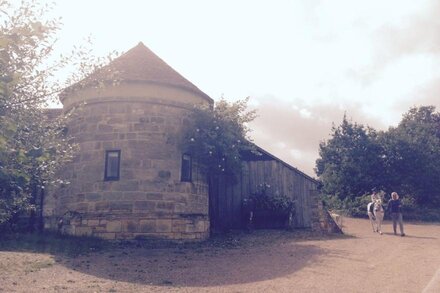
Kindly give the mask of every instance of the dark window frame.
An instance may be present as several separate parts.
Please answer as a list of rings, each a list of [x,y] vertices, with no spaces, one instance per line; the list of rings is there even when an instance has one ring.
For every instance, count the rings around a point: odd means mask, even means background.
[[[105,164],[104,177],[104,181],[116,181],[120,179],[120,172],[121,154],[121,150],[106,150],[105,157]],[[116,153],[118,154],[117,159],[118,157],[117,172],[117,176],[107,176],[108,170],[109,154],[111,153]]]
[[[187,153],[183,153],[182,155],[181,162],[181,182],[192,182],[192,158],[191,154]],[[189,174],[187,174],[186,169],[184,164],[185,156],[189,156],[189,167],[188,172],[189,170]]]

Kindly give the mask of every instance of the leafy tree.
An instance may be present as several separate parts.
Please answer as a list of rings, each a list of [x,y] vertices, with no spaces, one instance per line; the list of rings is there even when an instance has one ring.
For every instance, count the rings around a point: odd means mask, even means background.
[[[325,194],[331,194],[336,195],[341,199],[347,198],[351,199],[364,194],[369,191],[374,187],[378,187],[382,184],[381,179],[383,175],[383,170],[381,156],[382,152],[377,140],[377,134],[374,129],[349,121],[344,114],[342,124],[338,127],[332,126],[332,138],[327,141],[321,142],[319,152],[321,157],[317,160],[315,170],[322,183],[322,189]]]
[[[397,127],[392,127],[382,135],[380,140],[384,150],[387,183],[389,190],[395,190],[403,194],[412,195],[418,204],[427,205],[433,204],[440,205],[440,188],[439,184],[440,174],[440,113],[436,113],[434,106],[413,107],[404,115],[402,120]]]
[[[17,3],[6,0],[0,0],[0,161],[0,225],[14,222],[22,212],[29,212],[32,221],[37,207],[41,207],[44,185],[63,182],[56,177],[56,172],[64,163],[72,158],[75,147],[69,143],[69,138],[63,134],[66,116],[50,120],[44,108],[51,102],[55,101],[61,90],[71,83],[80,80],[83,75],[96,68],[86,49],[82,47],[77,48],[67,55],[54,58],[53,49],[56,39],[56,33],[61,26],[58,19],[46,19],[45,16],[50,9],[49,5],[44,5],[36,1],[24,1]],[[55,75],[72,63],[77,64],[78,70],[63,82],[56,79]]]
[[[182,149],[192,154],[195,161],[206,167],[209,175],[222,174],[237,174],[241,168],[241,158],[242,152],[246,150],[253,151],[254,148],[248,135],[250,130],[247,125],[250,122],[256,117],[255,111],[248,111],[247,106],[248,98],[233,103],[229,103],[222,98],[214,107],[197,107],[192,110],[190,122],[192,121],[184,132],[181,143]]]
[[[380,188],[388,192],[396,191],[419,206],[430,207],[440,207],[440,185],[438,184],[440,176],[440,113],[436,112],[433,106],[413,107],[405,114],[397,127],[390,127],[387,131],[379,132],[348,121],[345,116],[340,126],[332,128],[332,138],[320,144],[320,157],[316,164],[316,171],[322,183],[322,190],[325,195],[333,195],[344,201],[344,205],[354,207],[360,202],[357,198],[370,191],[372,187]]]

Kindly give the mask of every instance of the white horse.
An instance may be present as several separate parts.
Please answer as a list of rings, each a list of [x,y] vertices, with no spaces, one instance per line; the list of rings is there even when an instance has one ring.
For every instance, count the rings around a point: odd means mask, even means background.
[[[371,202],[367,205],[367,211],[373,230],[373,232],[377,232],[382,235],[381,226],[383,221],[384,215],[384,211],[381,198],[378,198]]]

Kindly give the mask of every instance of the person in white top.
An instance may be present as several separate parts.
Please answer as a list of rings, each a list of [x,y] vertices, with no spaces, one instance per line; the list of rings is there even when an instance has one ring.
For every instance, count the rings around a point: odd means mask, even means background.
[[[379,200],[379,195],[376,189],[373,189],[372,191],[371,198],[371,202],[375,202],[378,198]]]

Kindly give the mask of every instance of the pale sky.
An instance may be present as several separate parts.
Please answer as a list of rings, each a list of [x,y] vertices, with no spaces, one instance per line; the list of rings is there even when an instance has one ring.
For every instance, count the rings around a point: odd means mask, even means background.
[[[104,56],[115,50],[121,52],[127,51],[141,41],[172,67],[216,101],[222,96],[231,101],[251,96],[251,105],[257,109],[259,116],[251,125],[253,138],[258,145],[311,176],[315,176],[313,169],[318,156],[319,142],[329,137],[332,122],[339,126],[345,111],[355,122],[369,125],[377,129],[385,129],[398,123],[402,116],[411,106],[434,105],[440,110],[440,0],[337,0],[327,1],[311,0],[223,1],[167,0],[156,1],[140,0],[57,0],[52,14],[62,17],[63,27],[59,34],[58,51],[69,50],[88,36],[92,36],[96,56]]]

